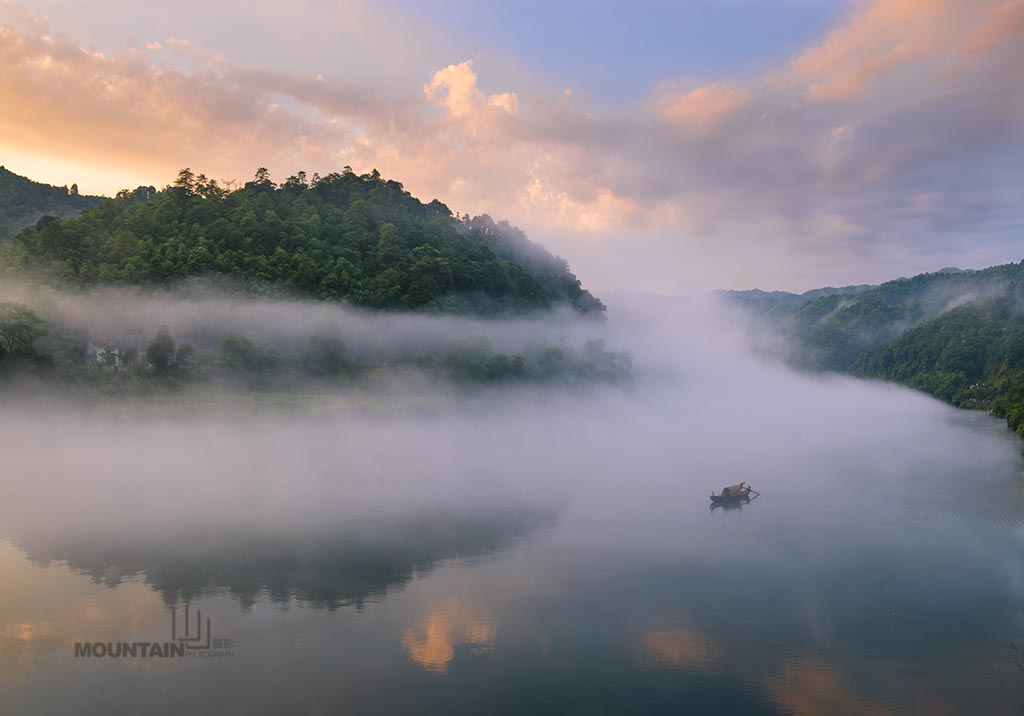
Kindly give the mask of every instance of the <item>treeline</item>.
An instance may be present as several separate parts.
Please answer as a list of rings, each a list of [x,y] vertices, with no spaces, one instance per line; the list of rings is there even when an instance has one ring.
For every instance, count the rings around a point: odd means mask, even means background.
[[[365,356],[358,359],[338,333],[317,330],[302,346],[264,346],[252,337],[230,332],[211,342],[207,335],[201,345],[177,340],[166,327],[160,327],[143,345],[127,345],[120,341],[95,346],[87,337],[45,321],[24,305],[0,302],[0,379],[29,375],[63,384],[97,388],[104,392],[119,394],[178,388],[191,384],[221,383],[247,390],[289,389],[307,383],[344,385],[379,373],[418,371],[457,384],[485,384],[557,381],[563,383],[620,382],[630,377],[632,360],[629,353],[609,351],[602,340],[591,340],[579,348],[568,345],[533,345],[511,355],[496,351],[486,338],[453,341],[443,347],[375,360]]]
[[[384,179],[376,171],[359,176],[346,167],[344,172],[309,178],[301,171],[278,186],[263,168],[240,189],[229,192],[207,177],[183,169],[174,184],[160,191],[150,186],[124,192],[70,220],[45,216],[0,251],[0,260],[8,273],[28,273],[55,283],[83,287],[99,284],[173,285],[189,277],[215,277],[254,293],[288,293],[328,300],[341,300],[369,308],[472,313],[483,315],[524,312],[566,303],[584,313],[603,311],[603,305],[583,288],[562,259],[554,256],[505,222],[496,223],[486,215],[473,218],[454,216],[447,206],[435,200],[426,205],[410,195],[399,182]]]
[[[105,200],[101,197],[80,195],[76,184],[69,187],[57,187],[32,181],[11,172],[0,165],[0,242],[12,237],[19,231],[33,224],[41,217],[46,215],[67,218],[75,216],[85,210],[96,206]]]

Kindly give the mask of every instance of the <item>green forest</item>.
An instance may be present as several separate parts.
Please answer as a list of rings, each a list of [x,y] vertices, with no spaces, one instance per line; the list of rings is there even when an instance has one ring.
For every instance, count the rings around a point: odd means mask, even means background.
[[[997,416],[1006,418],[1010,428],[1024,436],[1024,312],[1021,300],[1024,296],[1019,293],[985,302],[973,302],[955,308],[939,317],[920,324],[894,340],[858,358],[852,369],[856,374],[896,381],[928,393],[960,407],[989,409]]]
[[[19,217],[21,231],[0,244],[0,275],[69,292],[114,286],[138,286],[142,291],[205,290],[253,297],[302,298],[375,310],[504,317],[567,306],[581,315],[602,317],[605,306],[582,287],[565,263],[506,222],[454,214],[437,200],[424,204],[375,171],[359,176],[346,167],[343,172],[309,178],[301,171],[278,185],[263,168],[240,189],[228,191],[216,182],[185,168],[170,187],[120,191],[113,199],[77,196],[78,191],[38,184],[3,170],[0,174],[6,217]],[[220,334],[174,337],[166,327],[150,326],[148,336],[108,341],[64,326],[59,320],[16,302],[0,302],[0,379],[30,375],[71,387],[117,394],[134,394],[192,385],[225,384],[248,390],[289,389],[312,382],[347,383],[381,373],[421,372],[456,383],[618,381],[630,375],[631,358],[594,340],[581,346],[526,344],[510,355],[496,350],[478,335],[386,356],[352,350],[338,332],[311,330],[305,345],[267,344],[224,327]]]
[[[189,277],[207,278],[252,293],[305,296],[375,309],[501,315],[548,309],[564,303],[583,313],[600,313],[605,307],[580,285],[564,260],[552,255],[506,222],[494,222],[489,216],[459,217],[437,200],[424,204],[410,195],[399,182],[384,179],[376,171],[360,176],[346,168],[343,172],[309,178],[302,171],[277,185],[263,168],[241,188],[231,192],[202,175],[183,169],[174,184],[158,192],[153,186],[126,191],[70,219],[46,215],[0,248],[0,264],[8,275],[31,275],[35,280],[79,288],[103,284],[174,285]]]
[[[69,218],[77,215],[87,209],[97,206],[104,201],[103,197],[80,195],[76,184],[70,187],[57,187],[32,181],[16,174],[0,165],[0,243],[12,237],[21,230],[33,224],[42,216],[52,216],[62,218]]]

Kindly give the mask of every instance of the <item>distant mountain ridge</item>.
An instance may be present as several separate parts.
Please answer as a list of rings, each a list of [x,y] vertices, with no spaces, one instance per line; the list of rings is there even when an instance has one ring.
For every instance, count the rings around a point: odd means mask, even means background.
[[[762,306],[770,310],[780,305],[794,307],[812,300],[828,296],[859,294],[879,287],[879,284],[861,284],[838,287],[824,287],[809,290],[799,294],[781,290],[765,291],[757,288],[744,290],[722,289],[711,292],[713,295],[748,306]],[[945,267],[929,274],[921,274],[922,276],[938,274],[975,274],[977,270],[952,267]],[[910,280],[902,277],[893,281]]]
[[[810,290],[801,294],[797,294],[785,291],[764,291],[760,289],[738,290],[714,290],[711,294],[743,305],[748,308],[762,308],[766,311],[771,310],[779,306],[796,306],[807,301],[826,296],[856,294],[875,287],[871,285],[865,284],[853,286],[839,287],[826,287]]]
[[[19,231],[33,224],[40,218],[47,215],[63,218],[71,218],[90,208],[97,206],[103,201],[105,197],[80,195],[75,184],[70,187],[58,187],[33,181],[10,171],[5,166],[0,166],[0,241],[12,238]]]

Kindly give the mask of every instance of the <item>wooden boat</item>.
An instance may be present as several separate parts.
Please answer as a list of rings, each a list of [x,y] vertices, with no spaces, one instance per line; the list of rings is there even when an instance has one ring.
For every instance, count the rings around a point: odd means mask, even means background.
[[[734,485],[723,488],[721,495],[716,495],[713,491],[710,496],[712,506],[722,505],[730,505],[742,502],[748,502],[760,494],[751,489],[743,480],[738,485]]]

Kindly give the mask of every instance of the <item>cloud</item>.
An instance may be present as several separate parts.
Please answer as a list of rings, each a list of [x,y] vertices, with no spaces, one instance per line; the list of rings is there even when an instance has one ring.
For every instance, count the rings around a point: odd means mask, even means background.
[[[503,93],[491,95],[487,98],[487,105],[491,107],[496,107],[510,113],[515,113],[518,106],[518,97],[516,93],[512,92],[503,92]]]
[[[735,86],[714,83],[670,98],[664,110],[665,117],[670,121],[679,121],[699,133],[704,133],[721,126],[725,121],[750,104],[751,96],[747,90]]]
[[[65,36],[34,36],[0,27],[0,99],[6,109],[0,117],[0,133],[18,139],[19,146],[50,154],[75,156],[84,164],[113,162],[146,168],[165,177],[174,165],[202,165],[208,156],[236,158],[265,156],[270,148],[276,161],[304,162],[345,140],[345,133],[327,123],[305,119],[298,111],[282,111],[265,94],[208,67],[189,73],[170,65],[153,65],[145,55],[131,48],[113,56],[87,50]],[[211,169],[222,172],[238,171],[240,163],[227,161]]]
[[[832,31],[820,43],[801,54],[791,63],[794,77],[809,84],[806,89],[809,98],[817,100],[847,100],[862,95],[873,81],[918,61],[934,60],[946,48],[954,46],[965,21],[970,21],[969,4],[955,0],[876,0],[862,4],[861,10],[847,24]]]
[[[982,22],[977,25],[966,44],[967,51],[976,54],[982,54],[1018,43],[1018,52],[1020,38],[1024,33],[1024,0],[1010,0],[989,8],[985,12]]]
[[[34,31],[44,33],[48,32],[49,24],[45,16],[38,15],[23,5],[13,0],[3,0],[0,3],[0,10],[4,11],[11,17],[13,21]]]
[[[424,93],[429,101],[445,106],[453,117],[462,117],[475,113],[482,103],[483,97],[477,88],[477,75],[472,71],[472,61],[466,61],[455,65],[451,65],[434,73],[429,83],[424,85]]]
[[[513,92],[504,92],[485,97],[477,87],[478,77],[472,68],[472,61],[465,61],[456,65],[450,65],[434,73],[428,83],[424,85],[423,90],[428,101],[444,106],[453,117],[468,117],[487,112],[491,108],[497,108],[513,114],[518,107],[518,95]]]
[[[425,199],[440,198],[455,209],[507,217],[571,256],[583,275],[605,284],[635,284],[662,271],[661,290],[693,281],[735,285],[736,276],[750,276],[766,287],[806,287],[830,280],[859,282],[932,267],[968,257],[991,262],[1011,258],[1020,220],[1024,112],[1018,81],[1024,67],[1024,1],[866,0],[853,4],[848,18],[786,64],[755,75],[697,83],[671,78],[634,107],[607,107],[536,82],[491,86],[478,58],[452,62],[393,87],[330,76],[329,65],[305,75],[280,63],[246,64],[180,36],[101,53],[20,10],[0,32],[1,147],[78,160],[86,176],[75,179],[87,191],[90,167],[125,166],[125,176],[150,176],[149,184],[169,180],[182,165],[224,178],[242,178],[262,164],[281,178],[299,169],[326,172],[347,164],[362,172],[375,167]],[[357,1],[335,15],[353,42],[369,42],[388,25]],[[611,240],[628,256],[614,267],[594,248]],[[395,19],[399,34],[412,31]]]

